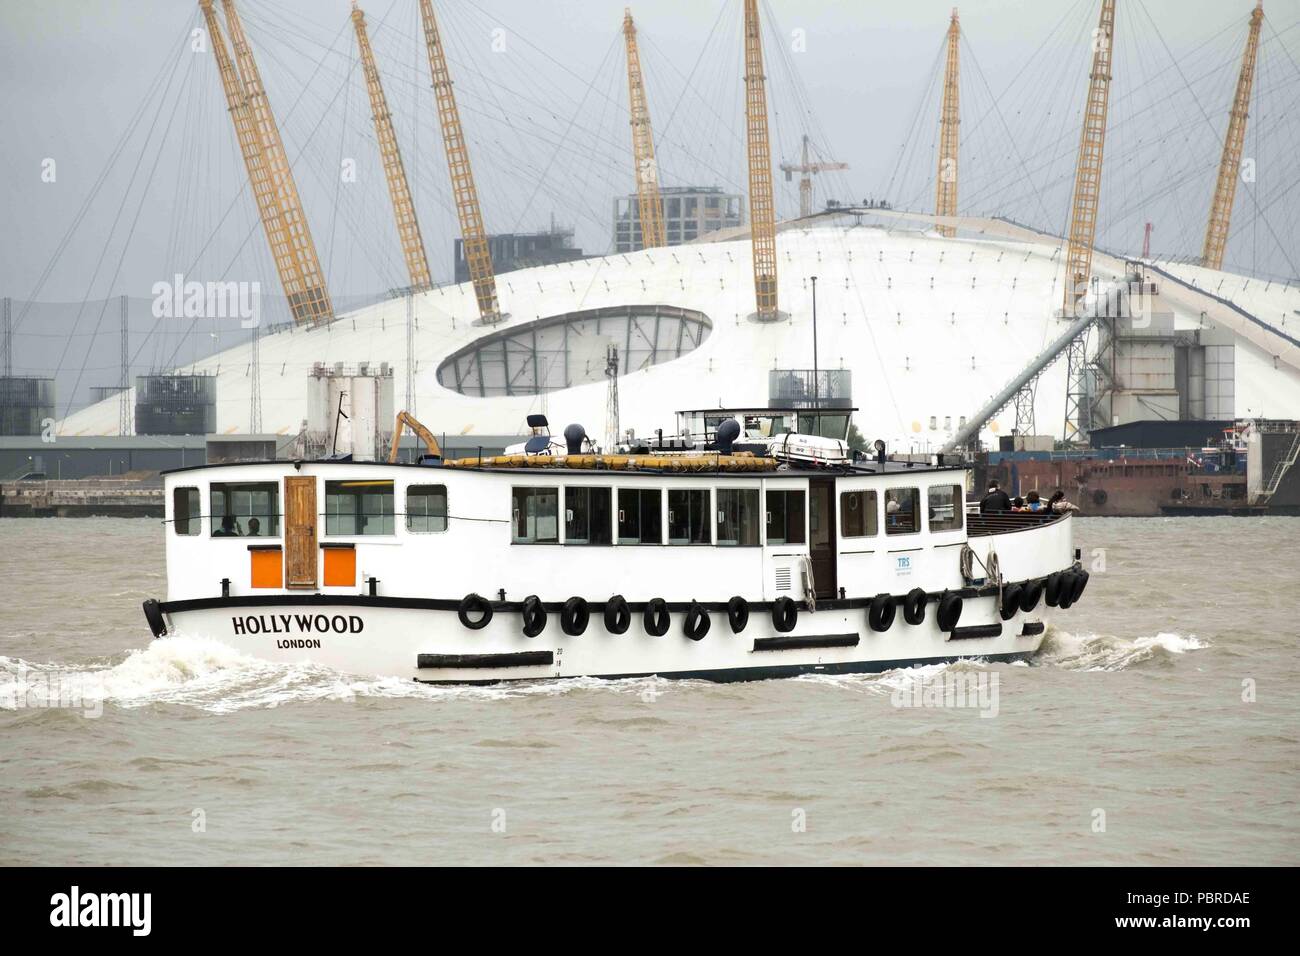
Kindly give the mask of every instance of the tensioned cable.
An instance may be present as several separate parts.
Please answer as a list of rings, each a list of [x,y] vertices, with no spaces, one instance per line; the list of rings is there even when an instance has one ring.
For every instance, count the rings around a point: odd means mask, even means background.
[[[22,312],[18,315],[13,324],[15,332],[20,327],[31,307],[35,303],[58,262],[73,236],[77,234],[86,214],[146,112],[152,96],[148,95],[140,98],[138,107],[115,146],[69,226],[57,245],[54,252],[41,273]],[[159,89],[159,82],[167,70],[169,63],[165,60],[148,86],[149,91]],[[178,39],[178,44],[189,36],[192,28],[192,15],[187,15],[184,28]],[[174,70],[177,63],[173,62],[170,67]]]

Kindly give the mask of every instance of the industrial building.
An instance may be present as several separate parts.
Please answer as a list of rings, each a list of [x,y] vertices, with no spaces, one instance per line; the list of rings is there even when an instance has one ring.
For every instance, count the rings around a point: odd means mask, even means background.
[[[526,268],[572,261],[584,258],[582,249],[573,247],[574,231],[553,227],[545,232],[492,234],[487,237],[493,268],[497,275]],[[463,240],[457,237],[454,242],[455,282],[466,282],[470,280],[470,271]]]
[[[660,188],[666,245],[673,246],[694,241],[716,231],[742,226],[745,222],[745,196],[725,192],[717,187],[686,186]],[[636,193],[615,199],[613,225],[614,251],[620,253],[639,251],[644,247],[640,208]]]
[[[53,420],[54,414],[54,381],[49,378],[2,376],[0,380],[0,435],[28,436],[41,434],[45,422]]]
[[[184,374],[137,376],[134,394],[134,427],[137,435],[204,435],[215,431],[216,415],[217,376],[213,373],[192,372]],[[108,402],[111,406],[114,402],[111,397]]]

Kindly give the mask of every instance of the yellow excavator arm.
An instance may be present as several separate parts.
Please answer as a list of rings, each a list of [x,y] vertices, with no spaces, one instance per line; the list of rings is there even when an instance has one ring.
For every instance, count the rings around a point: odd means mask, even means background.
[[[429,454],[441,458],[440,446],[434,436],[426,427],[407,411],[403,410],[397,414],[388,461],[393,464],[397,461],[401,439],[403,434],[403,426],[407,427],[420,438]]]

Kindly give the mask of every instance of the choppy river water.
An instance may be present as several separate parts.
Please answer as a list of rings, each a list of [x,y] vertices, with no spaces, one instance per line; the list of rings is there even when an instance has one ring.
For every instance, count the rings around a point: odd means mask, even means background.
[[[1298,519],[1080,519],[1075,537],[1094,573],[1087,592],[1030,666],[969,663],[859,677],[813,677],[742,684],[572,680],[493,688],[449,688],[258,662],[219,645],[176,639],[151,642],[139,602],[164,591],[159,523],[151,520],[0,520],[0,864],[547,863],[864,863],[1295,864],[1300,862],[1300,627]],[[914,692],[918,680],[933,688],[962,679],[995,695],[967,707],[898,706],[933,699]],[[87,695],[74,706],[47,706],[74,691]]]

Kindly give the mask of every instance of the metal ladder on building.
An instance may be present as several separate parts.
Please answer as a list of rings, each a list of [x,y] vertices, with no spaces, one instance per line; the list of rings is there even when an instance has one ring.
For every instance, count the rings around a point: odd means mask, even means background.
[[[1300,455],[1300,431],[1297,431],[1287,454],[1276,463],[1268,483],[1261,494],[1261,502],[1266,502],[1275,494],[1284,476],[1295,463]]]

